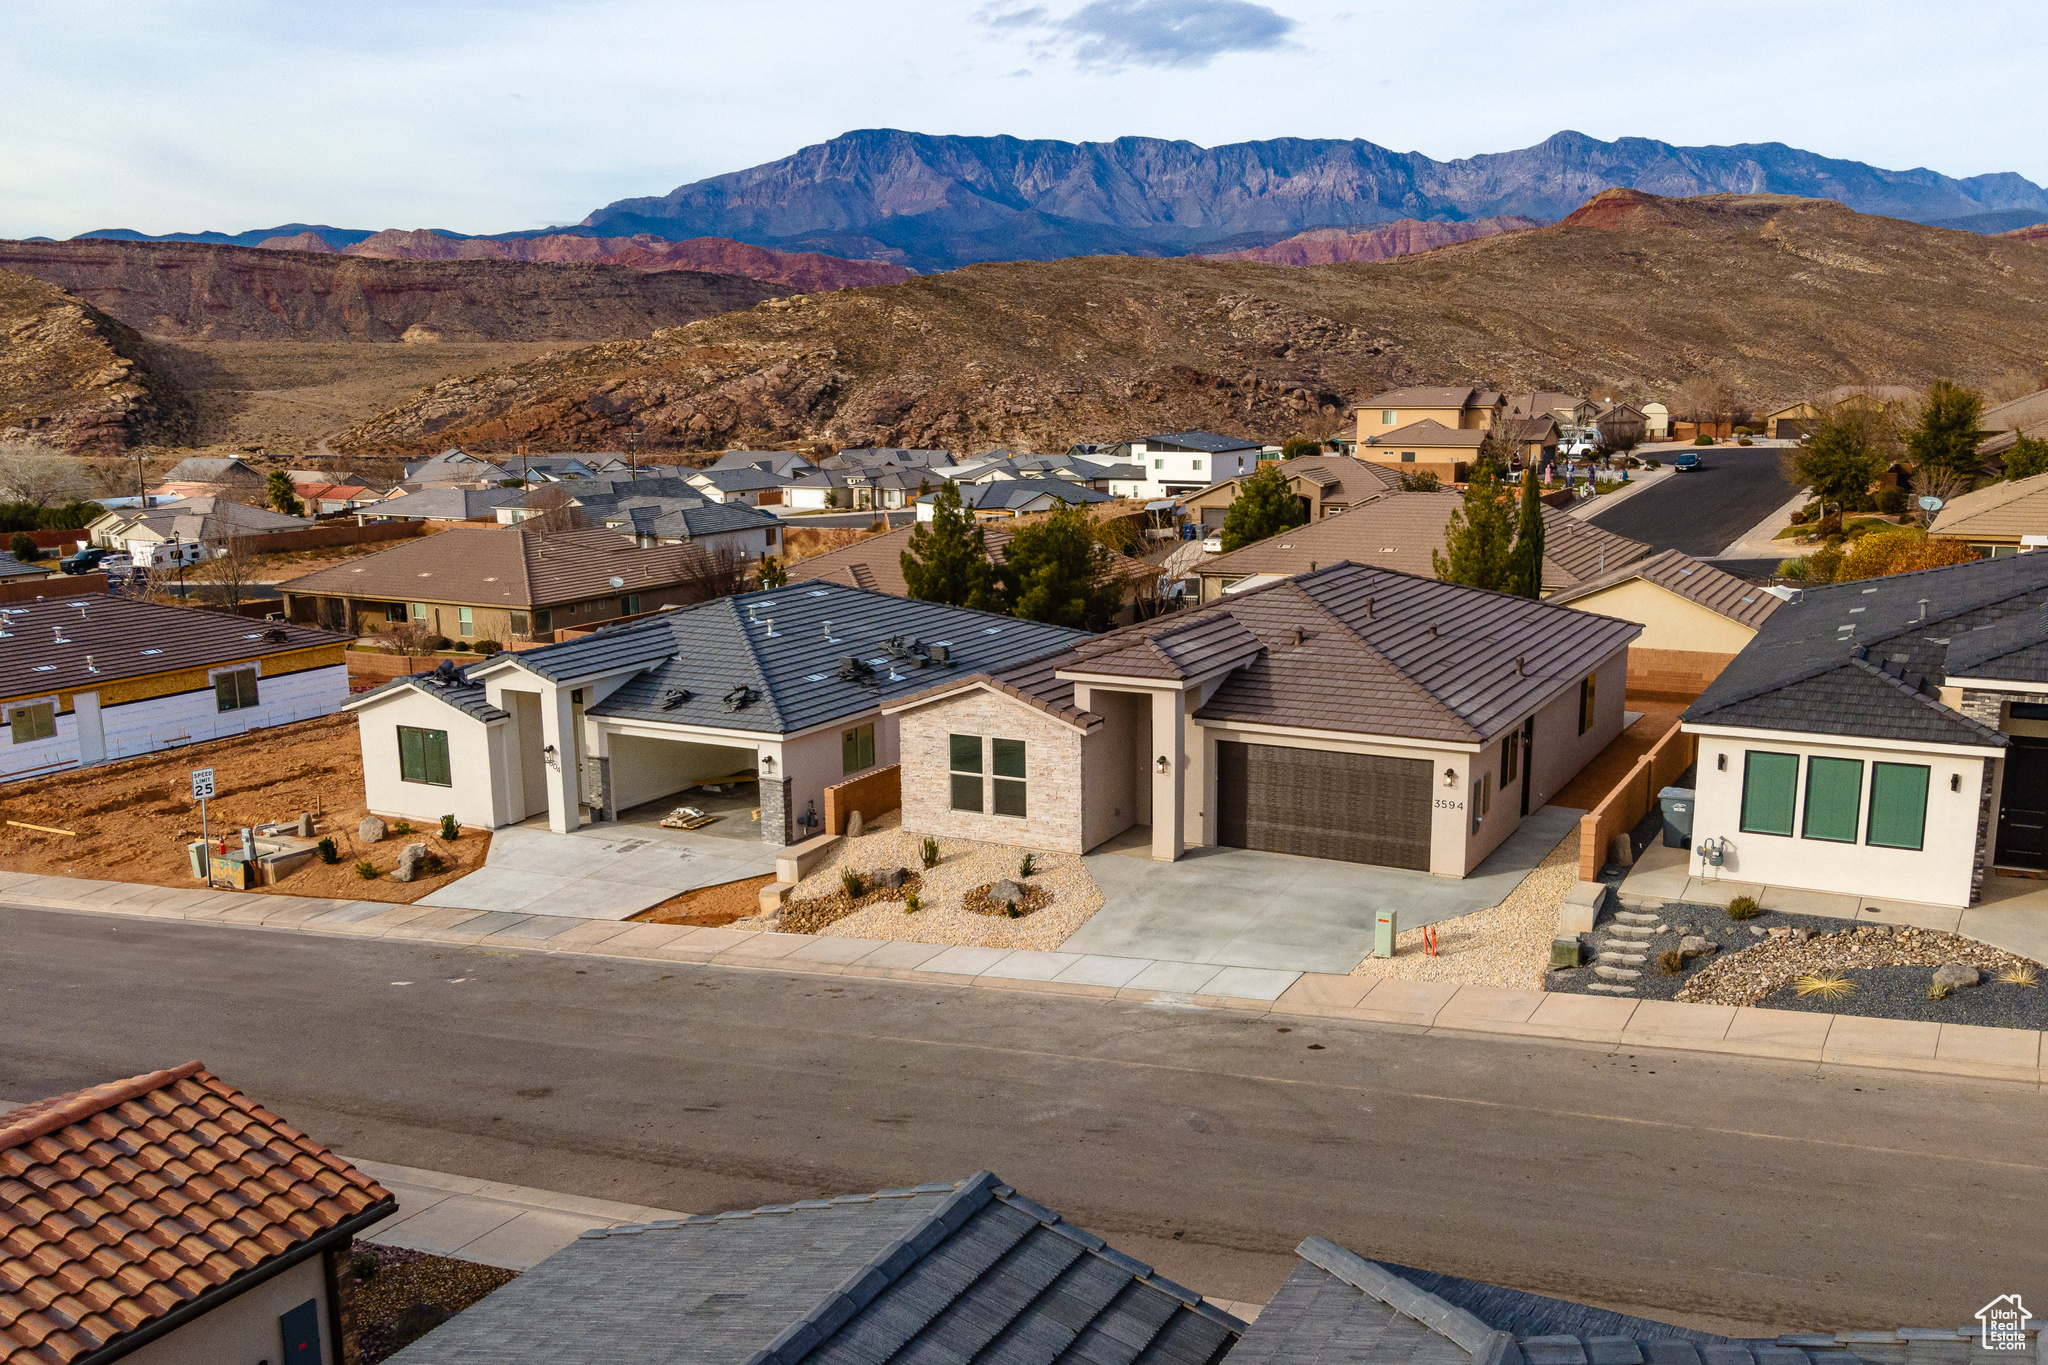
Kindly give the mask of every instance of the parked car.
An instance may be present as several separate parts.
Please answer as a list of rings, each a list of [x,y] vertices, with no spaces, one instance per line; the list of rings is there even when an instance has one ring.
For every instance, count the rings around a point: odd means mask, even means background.
[[[1588,458],[1596,454],[1598,450],[1597,443],[1589,439],[1582,438],[1577,440],[1559,444],[1558,457],[1564,459]]]
[[[88,547],[60,560],[59,565],[62,573],[76,575],[95,571],[103,560],[114,554],[112,550],[100,547]]]
[[[1672,462],[1675,472],[1691,472],[1696,471],[1703,467],[1700,458],[1696,453],[1686,452],[1677,455]]]

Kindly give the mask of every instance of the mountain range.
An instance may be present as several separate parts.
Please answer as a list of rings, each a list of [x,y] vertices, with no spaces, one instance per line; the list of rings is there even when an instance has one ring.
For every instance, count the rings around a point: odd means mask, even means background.
[[[2012,172],[1956,179],[1927,169],[1891,171],[1773,143],[1687,147],[1636,137],[1607,142],[1568,130],[1526,149],[1445,161],[1364,141],[1283,138],[1204,148],[1188,142],[1136,137],[1091,143],[941,135],[875,128],[851,132],[763,165],[685,184],[660,197],[622,199],[588,214],[579,225],[474,238],[436,231],[448,239],[505,242],[548,237],[727,239],[775,250],[886,262],[927,272],[998,260],[1049,260],[1079,255],[1210,255],[1265,247],[1316,229],[1369,229],[1407,218],[1451,223],[1511,215],[1553,222],[1605,188],[1631,188],[1664,196],[1773,193],[1837,200],[1863,213],[1982,233],[2000,233],[2048,220],[2048,191]],[[380,235],[373,231],[297,223],[234,234],[207,232],[150,237],[122,228],[84,236],[255,246],[308,233],[339,251]]]

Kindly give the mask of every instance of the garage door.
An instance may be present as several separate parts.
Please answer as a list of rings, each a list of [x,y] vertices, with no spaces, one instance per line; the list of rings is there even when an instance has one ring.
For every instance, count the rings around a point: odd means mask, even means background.
[[[1429,867],[1431,816],[1430,763],[1424,760],[1225,742],[1218,744],[1218,842],[1227,846],[1427,871]]]

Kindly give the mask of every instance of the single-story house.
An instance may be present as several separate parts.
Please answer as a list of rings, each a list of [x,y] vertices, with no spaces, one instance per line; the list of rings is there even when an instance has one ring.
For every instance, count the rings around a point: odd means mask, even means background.
[[[709,468],[716,469],[755,468],[768,470],[780,476],[812,467],[811,458],[799,452],[735,449],[723,452]]]
[[[1469,465],[1476,460],[1487,435],[1487,428],[1447,426],[1433,418],[1425,418],[1389,432],[1369,434],[1356,448],[1356,458],[1376,463],[1414,467],[1414,472],[1429,471],[1445,484],[1463,482]]]
[[[15,582],[25,582],[61,576],[61,572],[51,560],[25,564],[10,552],[0,552],[0,581]]]
[[[517,476],[498,464],[467,453],[456,447],[426,459],[408,462],[403,467],[404,480],[421,486],[442,485],[463,485],[478,486],[498,483]]]
[[[1152,857],[1174,861],[1189,847],[1228,846],[1465,876],[1622,731],[1626,649],[1641,627],[1538,601],[1342,562],[1182,613],[1113,631],[1013,665],[940,678],[882,706],[899,727],[903,827],[913,832],[1082,853],[1135,826],[1149,826]]]
[[[820,468],[851,470],[860,469],[879,471],[893,469],[918,469],[941,470],[951,467],[956,461],[951,450],[929,448],[848,448],[815,460]]]
[[[2021,479],[1998,481],[1951,499],[1937,513],[1929,529],[1932,535],[1963,540],[1981,557],[2005,557],[2048,546],[2048,473]]]
[[[732,502],[755,506],[781,504],[785,476],[771,468],[751,466],[728,467],[693,471],[686,477],[686,482],[699,491],[705,500],[717,503]]]
[[[1561,428],[1555,417],[1546,412],[1533,417],[1503,418],[1504,428],[1516,443],[1516,454],[1523,468],[1540,468],[1555,460],[1561,438]]]
[[[1794,438],[1805,435],[1821,417],[1838,410],[1879,411],[1900,409],[1919,398],[1919,390],[1902,385],[1841,385],[1816,396],[1786,404],[1763,414],[1761,419],[1766,435],[1771,438]]]
[[[1992,461],[1993,465],[2002,467],[2002,458],[2022,436],[2040,439],[2048,436],[2048,387],[2038,391],[1986,409],[1980,419],[1980,428],[1990,433],[1978,446],[1979,455]]]
[[[762,839],[780,846],[821,831],[825,787],[898,761],[896,725],[881,708],[939,677],[1003,667],[1089,638],[1084,632],[814,581],[706,601],[541,648],[502,654],[460,670],[404,678],[348,701],[360,724],[368,807],[415,820],[453,810],[462,823],[494,828],[546,813],[552,829],[565,832],[721,775],[758,783]],[[448,531],[429,538],[491,534]]]
[[[2021,555],[1807,589],[1766,618],[1754,639],[1682,716],[1683,728],[1699,738],[1691,859],[1701,872],[1734,881],[1961,907],[1974,903],[1994,866],[2039,875],[2048,865],[2048,555]],[[1702,863],[1710,848],[1721,854],[1718,869]]]
[[[1202,561],[1194,569],[1202,581],[1202,601],[1211,603],[1229,594],[1343,560],[1434,577],[1434,554],[1444,550],[1450,515],[1463,505],[1460,495],[1448,491],[1396,492],[1379,493],[1342,513],[1286,531],[1236,551]],[[1650,554],[1650,546],[1612,533],[1563,510],[1546,506],[1543,512],[1545,535],[1542,581],[1545,593],[1559,591],[1641,560]]]
[[[48,597],[0,606],[0,716],[10,740],[0,747],[0,778],[24,777],[123,758],[333,713],[348,696],[343,636],[320,630],[258,621],[204,609],[172,607],[121,596]]]
[[[1349,509],[1356,501],[1400,487],[1400,474],[1376,463],[1340,456],[1306,456],[1260,467],[1275,469],[1287,480],[1291,493],[1302,502],[1308,520],[1312,522]],[[1235,476],[1179,499],[1189,519],[1211,531],[1221,530],[1245,476]]]
[[[472,644],[547,641],[560,629],[578,628],[702,598],[705,567],[700,549],[672,544],[641,545],[615,530],[596,528],[548,534],[521,528],[457,527],[407,540],[280,584],[288,620],[364,636],[407,621],[430,625],[442,638]]]
[[[1697,697],[1753,639],[1760,625],[1787,600],[1781,594],[1736,577],[1676,550],[1667,550],[1550,595],[1549,601],[1641,624],[1643,633],[1629,650],[1628,681],[1629,690]]]
[[[713,501],[684,477],[619,477],[579,480],[562,485],[559,490],[524,490],[515,501],[496,508],[499,524],[518,525],[543,511],[534,503],[566,493],[577,518],[583,524],[611,527],[643,544],[692,544],[709,554],[730,556],[738,564],[753,564],[765,556],[781,555],[781,524],[774,515],[737,500]]]
[[[208,498],[229,494],[260,491],[266,484],[268,476],[239,458],[186,457],[173,466],[158,485],[148,490],[148,496],[172,499]]]
[[[1089,505],[1111,503],[1117,499],[1081,484],[1055,479],[1020,479],[957,486],[961,502],[978,519],[1005,519],[1052,510],[1062,505]],[[917,496],[915,503],[918,520],[927,523],[934,518],[937,492]]]
[[[217,497],[185,498],[144,509],[123,509],[109,512],[90,523],[84,536],[94,545],[128,552],[140,562],[151,560],[159,547],[174,543],[197,544],[217,549],[229,540],[313,528],[313,521]]]
[[[1139,440],[1124,441],[1111,449],[1107,463],[1139,465],[1145,480],[1136,496],[1155,499],[1196,492],[1219,480],[1254,472],[1265,448],[1260,442],[1203,431],[1186,431],[1151,435]]]
[[[482,522],[495,521],[499,508],[520,506],[526,496],[525,490],[495,487],[467,488],[444,486],[426,486],[413,491],[403,491],[365,504],[355,509],[360,522],[411,521]]]
[[[355,1339],[346,1315],[352,1239],[397,1212],[397,1200],[371,1178],[194,1062],[40,1100],[0,1113],[0,1284],[0,1357],[14,1365],[174,1365],[278,1361],[293,1365],[353,1365]]]
[[[310,514],[329,515],[360,509],[380,500],[382,495],[366,485],[317,479],[308,481],[294,480],[293,491]]]
[[[1452,429],[1487,430],[1508,405],[1508,397],[1497,391],[1472,387],[1414,386],[1379,393],[1354,408],[1357,443],[1367,446],[1404,427],[1427,421]]]

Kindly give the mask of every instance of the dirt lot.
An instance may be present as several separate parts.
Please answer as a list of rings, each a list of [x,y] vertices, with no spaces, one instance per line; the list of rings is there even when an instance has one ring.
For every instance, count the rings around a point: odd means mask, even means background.
[[[631,916],[634,921],[668,924],[680,924],[704,927],[724,927],[741,918],[759,913],[759,891],[775,880],[773,876],[764,875],[690,891]]]
[[[443,842],[432,825],[364,847],[355,836],[364,815],[358,729],[353,717],[338,715],[0,788],[0,819],[75,831],[73,838],[0,825],[0,866],[10,870],[187,888],[193,886],[185,842],[200,835],[199,809],[190,798],[189,770],[211,765],[220,795],[208,804],[209,832],[316,812],[316,832],[335,838],[342,861],[329,867],[314,859],[268,891],[280,894],[410,903],[483,863],[489,832],[465,828],[455,842]],[[404,844],[423,841],[449,865],[440,876],[399,884],[388,877]],[[368,860],[384,875],[365,881],[353,865]]]

